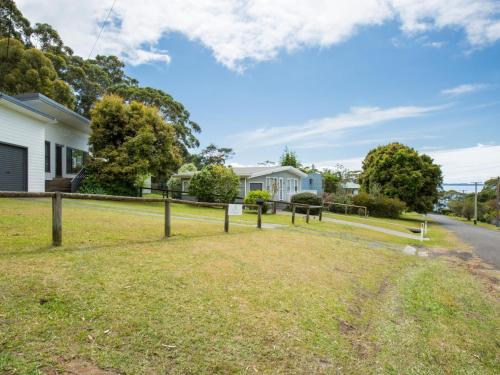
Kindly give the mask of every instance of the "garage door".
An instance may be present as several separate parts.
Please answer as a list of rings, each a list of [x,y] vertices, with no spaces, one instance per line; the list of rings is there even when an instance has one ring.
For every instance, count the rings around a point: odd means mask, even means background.
[[[27,191],[27,149],[22,147],[13,146],[0,143],[0,190],[5,191]]]

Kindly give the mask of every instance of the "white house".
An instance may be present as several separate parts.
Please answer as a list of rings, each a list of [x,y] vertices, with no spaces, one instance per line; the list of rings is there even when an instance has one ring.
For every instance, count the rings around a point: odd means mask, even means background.
[[[233,167],[233,170],[240,180],[239,191],[239,197],[244,198],[251,190],[266,190],[270,192],[273,200],[285,201],[289,201],[293,195],[301,192],[302,179],[308,177],[305,173],[296,168],[289,166],[274,166],[270,167]],[[173,175],[180,178],[182,182],[182,191],[187,192],[190,180],[196,172],[189,172]]]
[[[55,190],[67,191],[71,185],[71,181],[81,169],[88,152],[88,140],[90,132],[90,121],[86,118],[41,94],[22,94],[15,97],[0,93],[0,190],[7,191],[22,191],[39,192]]]

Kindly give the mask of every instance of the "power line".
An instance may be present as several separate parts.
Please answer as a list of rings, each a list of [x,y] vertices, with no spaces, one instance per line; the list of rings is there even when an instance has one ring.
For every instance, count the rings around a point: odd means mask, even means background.
[[[116,0],[113,0],[113,2],[101,27],[97,37],[89,54],[87,59],[89,59],[91,56],[101,36],[103,30],[105,26],[114,7],[116,2]]]

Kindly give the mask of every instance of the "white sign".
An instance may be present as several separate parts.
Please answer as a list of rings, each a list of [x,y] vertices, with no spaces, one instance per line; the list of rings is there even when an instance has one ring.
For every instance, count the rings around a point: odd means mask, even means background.
[[[242,215],[243,214],[242,209],[243,206],[240,204],[229,204],[228,207],[228,214],[232,216]]]

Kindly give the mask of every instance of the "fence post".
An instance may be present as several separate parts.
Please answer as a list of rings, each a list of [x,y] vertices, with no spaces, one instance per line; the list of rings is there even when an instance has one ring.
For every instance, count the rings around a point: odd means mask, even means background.
[[[257,228],[261,229],[262,225],[262,207],[260,204],[258,207],[258,213],[257,224]]]
[[[171,236],[171,225],[170,202],[167,200],[165,200],[165,226],[164,230],[165,238],[167,238]]]
[[[273,214],[276,214],[277,210],[277,204],[274,200],[273,205]]]
[[[224,221],[224,231],[227,233],[229,230],[229,205],[226,205],[224,209],[224,216],[225,214]]]
[[[292,224],[295,224],[295,212],[296,208],[294,204],[292,204]]]
[[[61,246],[62,242],[62,198],[60,192],[56,192],[52,198],[52,232],[53,246]]]
[[[345,205],[345,215],[347,215],[348,207],[349,206]]]
[[[319,213],[319,221],[323,221],[322,220],[323,206],[322,208],[321,206]]]
[[[310,207],[308,204],[307,208],[306,223],[309,223],[310,215]]]
[[[421,223],[420,239],[420,241],[424,241],[424,229],[425,231],[424,225],[425,224]]]

